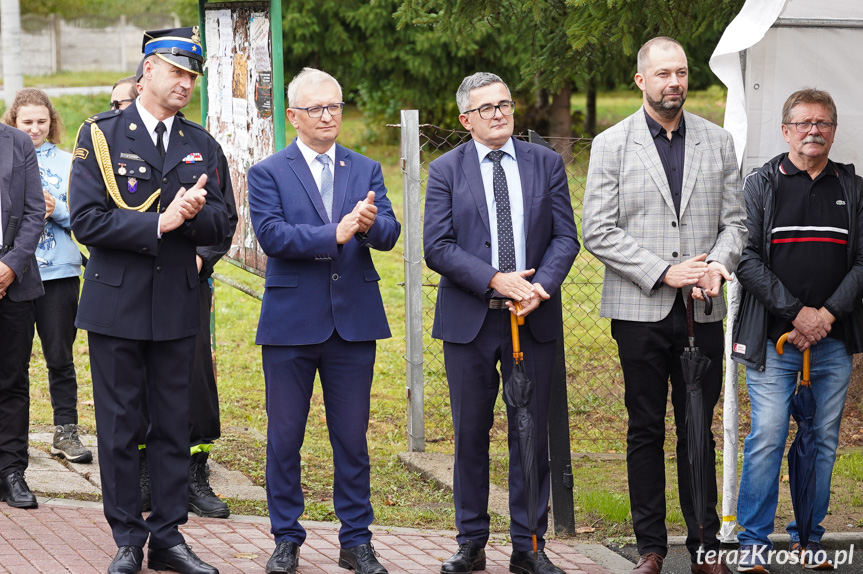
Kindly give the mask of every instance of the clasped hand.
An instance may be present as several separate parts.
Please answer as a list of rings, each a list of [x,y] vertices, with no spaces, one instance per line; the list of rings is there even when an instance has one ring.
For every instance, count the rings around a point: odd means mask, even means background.
[[[797,317],[792,322],[794,328],[789,334],[787,341],[796,346],[800,351],[804,351],[824,338],[832,329],[832,324],[836,318],[825,308],[816,309],[812,307],[803,307],[798,313]]]
[[[704,253],[669,267],[668,271],[663,279],[664,283],[674,288],[679,288],[691,285],[702,287],[709,297],[715,297],[719,295],[723,280],[732,281],[732,277],[725,266],[717,261],[705,262],[708,254]],[[700,290],[693,290],[693,298],[700,300],[704,299]]]
[[[338,244],[345,244],[357,233],[367,233],[372,226],[376,218],[377,210],[377,206],[373,203],[377,194],[373,191],[369,191],[365,199],[358,201],[352,211],[344,216],[339,223],[336,229],[336,239]]]
[[[519,316],[526,316],[536,309],[542,300],[546,300],[551,297],[539,283],[531,283],[525,279],[534,274],[536,269],[525,270],[506,273],[498,272],[491,279],[489,286],[501,295],[510,299],[506,304],[510,311]],[[516,311],[513,301],[520,302],[521,309]]]
[[[191,219],[197,215],[206,203],[206,196],[207,192],[204,188],[208,178],[206,174],[202,174],[193,187],[187,190],[183,187],[177,192],[173,199],[160,218],[160,233],[163,234],[178,228],[187,220]]]

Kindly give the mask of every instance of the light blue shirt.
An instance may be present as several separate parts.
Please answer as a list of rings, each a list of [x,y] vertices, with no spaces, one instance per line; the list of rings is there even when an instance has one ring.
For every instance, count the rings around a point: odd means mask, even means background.
[[[516,270],[526,270],[526,242],[524,228],[524,206],[521,182],[512,137],[499,150],[505,152],[500,162],[506,177],[510,203],[516,262]],[[491,244],[492,256],[491,263],[494,268],[499,269],[498,237],[497,232],[497,208],[494,195],[493,182],[493,169],[494,163],[486,156],[492,149],[476,141],[475,142],[479,160],[488,211],[491,236]]]

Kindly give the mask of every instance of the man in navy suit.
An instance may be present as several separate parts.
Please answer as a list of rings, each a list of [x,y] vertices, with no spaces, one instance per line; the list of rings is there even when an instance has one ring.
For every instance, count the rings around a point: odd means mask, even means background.
[[[28,464],[29,393],[29,364],[34,334],[35,310],[33,300],[43,295],[44,291],[34,253],[44,227],[45,207],[39,170],[33,142],[26,134],[0,122],[0,499],[15,508],[35,508],[38,502],[23,478]]]
[[[509,570],[517,574],[561,573],[542,552],[547,524],[549,481],[547,422],[551,376],[557,339],[562,336],[560,285],[568,274],[579,247],[562,156],[549,149],[512,138],[514,102],[505,83],[495,74],[477,73],[463,80],[456,94],[462,124],[473,138],[430,164],[426,194],[424,236],[426,265],[441,274],[432,336],[443,341],[455,436],[454,493],[459,550],[440,567],[443,574],[462,573],[486,569],[484,548],[489,536],[489,432],[493,423],[493,411],[501,379],[507,380],[513,368],[510,312],[526,318],[526,328],[520,329],[527,376],[536,383],[530,407],[536,430],[536,457],[539,479],[538,556],[534,556],[527,516],[513,408],[508,408],[510,473],[509,477],[512,553]]]
[[[370,500],[370,466],[366,437],[377,339],[391,336],[378,285],[380,278],[372,262],[371,249],[392,250],[401,231],[387,198],[380,164],[335,143],[340,130],[343,106],[341,89],[336,79],[322,71],[306,68],[289,83],[287,117],[299,135],[290,146],[252,167],[248,175],[250,217],[260,245],[268,258],[264,295],[256,342],[261,345],[266,386],[268,433],[266,478],[269,514],[277,546],[266,567],[266,572],[295,572],[306,532],[298,521],[304,509],[300,455],[316,371],[320,376],[334,463],[334,509],[341,522],[339,566],[364,574],[386,574],[386,569],[376,560],[369,527],[374,518]]]
[[[197,27],[144,32],[143,89],[138,99],[126,109],[107,112],[89,118],[79,130],[71,172],[69,192],[72,228],[78,240],[91,249],[75,326],[88,331],[104,510],[119,549],[108,573],[133,574],[141,568],[144,544],[148,543],[148,565],[155,570],[173,569],[184,574],[211,574],[219,571],[200,560],[188,547],[177,527],[187,521],[190,454],[188,445],[190,384],[196,334],[199,330],[199,287],[196,247],[220,244],[231,232],[220,184],[227,177],[221,146],[201,127],[177,113],[190,101],[197,76],[202,74],[203,58]],[[143,396],[151,419],[146,438],[152,489],[152,512],[144,520],[140,488],[138,447]]]

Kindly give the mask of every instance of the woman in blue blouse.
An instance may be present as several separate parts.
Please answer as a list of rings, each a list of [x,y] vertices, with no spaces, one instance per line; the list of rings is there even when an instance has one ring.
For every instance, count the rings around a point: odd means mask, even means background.
[[[44,91],[28,88],[17,92],[14,101],[1,118],[4,123],[16,127],[30,136],[36,149],[46,206],[45,226],[36,251],[36,256],[46,295],[36,300],[36,323],[49,373],[49,385],[55,430],[51,452],[78,464],[92,461],[92,452],[81,444],[78,434],[77,385],[73,356],[73,344],[76,336],[75,319],[77,311],[82,260],[81,254],[71,235],[67,191],[72,155],[56,147],[64,128],[59,116]]]

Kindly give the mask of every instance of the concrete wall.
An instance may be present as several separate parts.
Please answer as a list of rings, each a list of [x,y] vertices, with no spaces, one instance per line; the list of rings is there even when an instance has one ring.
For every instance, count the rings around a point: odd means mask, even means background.
[[[22,54],[24,61],[24,75],[42,75],[60,72],[98,70],[133,73],[142,55],[141,49],[144,30],[180,27],[180,21],[173,15],[144,15],[132,18],[124,16],[92,16],[69,21],[54,17],[27,15],[22,17]],[[0,74],[2,74],[2,62],[0,62]]]

